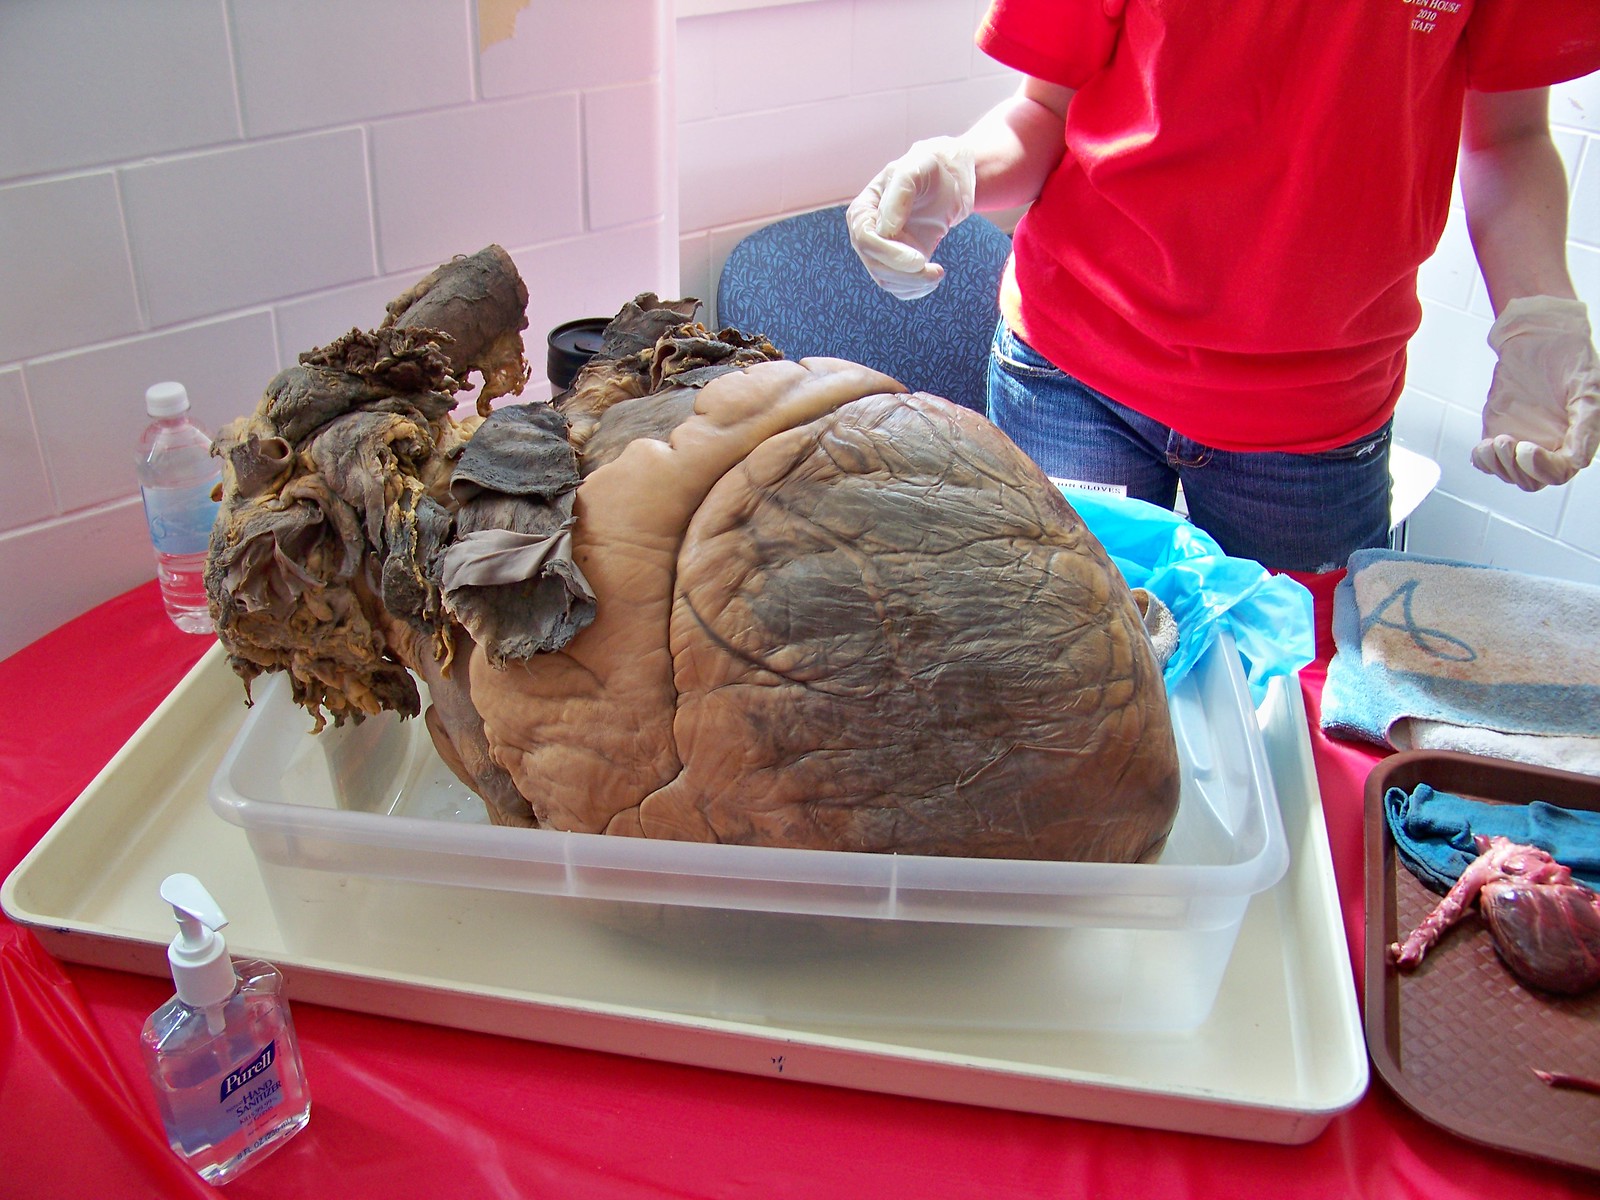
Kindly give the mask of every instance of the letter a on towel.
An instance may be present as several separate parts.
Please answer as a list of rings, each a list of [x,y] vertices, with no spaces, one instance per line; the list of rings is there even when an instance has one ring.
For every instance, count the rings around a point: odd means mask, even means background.
[[[1478,565],[1372,549],[1352,554],[1347,575],[1334,594],[1334,652],[1324,693],[1322,724],[1328,734],[1402,748],[1446,749],[1600,774],[1600,588]]]

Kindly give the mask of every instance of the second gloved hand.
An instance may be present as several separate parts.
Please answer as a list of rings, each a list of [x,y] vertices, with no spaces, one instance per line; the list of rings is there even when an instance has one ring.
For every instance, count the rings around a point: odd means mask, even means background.
[[[929,259],[946,233],[975,210],[976,168],[973,154],[956,138],[940,137],[914,143],[905,154],[885,167],[848,207],[846,219],[852,246],[874,280],[892,294],[905,301],[928,295],[943,278],[944,268]]]
[[[1491,329],[1488,339],[1498,358],[1483,416],[1483,438],[1471,452],[1473,465],[1529,492],[1565,483],[1592,461],[1600,441],[1600,357],[1596,356],[1586,306],[1580,301],[1539,296],[1509,300]]]

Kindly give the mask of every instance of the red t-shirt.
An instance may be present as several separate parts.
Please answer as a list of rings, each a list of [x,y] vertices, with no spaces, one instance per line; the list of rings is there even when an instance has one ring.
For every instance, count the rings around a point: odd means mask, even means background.
[[[1344,0],[1315,4],[1230,0],[994,0],[976,36],[980,49],[1014,69],[1077,90],[1067,114],[1065,157],[1019,224],[1000,299],[1007,322],[1034,348],[1081,381],[1203,443],[1222,449],[1315,451],[1341,445],[1376,429],[1391,415],[1402,385],[1406,343],[1420,323],[1416,270],[1438,243],[1448,212],[1465,89],[1504,90],[1546,85],[1600,68],[1600,7],[1595,0]]]

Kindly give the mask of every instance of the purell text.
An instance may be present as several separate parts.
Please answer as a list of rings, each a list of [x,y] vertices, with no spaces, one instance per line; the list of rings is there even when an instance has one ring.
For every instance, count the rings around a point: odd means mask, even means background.
[[[271,1067],[275,1059],[275,1040],[268,1043],[257,1057],[250,1063],[228,1074],[221,1083],[219,1101],[225,1101],[234,1092]]]

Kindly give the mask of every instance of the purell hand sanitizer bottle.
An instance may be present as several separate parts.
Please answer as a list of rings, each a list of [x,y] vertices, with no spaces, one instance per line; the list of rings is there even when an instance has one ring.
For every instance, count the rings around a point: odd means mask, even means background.
[[[227,922],[215,902],[194,875],[173,874],[162,883],[161,898],[172,906],[180,930],[167,952],[178,994],[150,1016],[142,1031],[141,1045],[170,1145],[208,1182],[226,1183],[276,1149],[308,1123],[310,1102],[280,971],[258,960],[231,963],[219,931]]]

